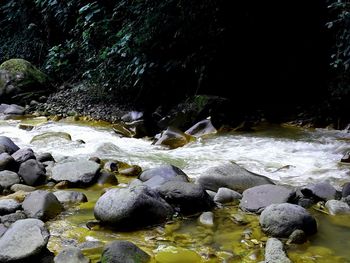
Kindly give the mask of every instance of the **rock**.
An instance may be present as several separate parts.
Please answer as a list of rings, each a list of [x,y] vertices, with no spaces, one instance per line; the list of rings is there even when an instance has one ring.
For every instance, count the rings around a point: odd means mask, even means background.
[[[212,124],[210,119],[206,119],[197,123],[193,126],[187,130],[186,129],[185,134],[191,135],[197,137],[203,136],[206,135],[218,133],[215,127]]]
[[[0,239],[0,262],[10,262],[14,261],[18,262],[22,262],[29,257],[37,255],[45,249],[49,239],[49,231],[45,227],[43,222],[37,219],[24,219],[16,222],[8,229]]]
[[[133,111],[131,111],[125,114],[121,117],[121,120],[125,122],[130,122],[138,120],[142,118],[144,114],[142,113],[144,112]]]
[[[37,218],[45,221],[55,217],[57,215],[64,209],[61,204],[53,193],[41,190],[37,190],[32,192],[27,196],[22,204],[23,209],[26,215],[31,218]]]
[[[37,161],[38,161],[42,163],[50,161],[55,162],[55,160],[51,154],[52,153],[43,153],[37,156],[36,157]]]
[[[335,188],[330,184],[327,182],[321,182],[319,183],[311,184],[306,186],[301,189],[302,194],[306,197],[311,197],[317,200],[323,200],[325,201],[335,199],[337,192]]]
[[[113,172],[118,170],[118,165],[117,163],[112,161],[107,161],[109,162],[106,162],[103,169],[110,172]]]
[[[1,223],[5,225],[6,227],[10,227],[13,223],[19,220],[25,219],[27,218],[24,212],[22,211],[15,211],[17,212],[1,216]]]
[[[350,214],[350,206],[346,203],[341,201],[335,200],[328,200],[325,205],[331,215],[344,214]]]
[[[0,215],[4,215],[16,212],[16,210],[21,209],[21,204],[18,202],[12,199],[4,199],[0,200]]]
[[[119,174],[125,176],[135,176],[135,177],[140,175],[142,172],[142,168],[140,166],[136,165],[131,165],[130,167],[124,168],[120,168],[118,171]]]
[[[205,212],[200,215],[199,220],[200,224],[202,224],[202,225],[211,227],[214,226],[214,214],[211,212]]]
[[[0,104],[0,114],[9,115],[23,115],[26,109],[21,106],[14,104],[8,105],[10,104]]]
[[[274,184],[270,179],[264,176],[253,173],[247,170],[232,162],[227,162],[218,166],[209,168],[205,172],[201,174],[197,180],[197,183],[201,185],[206,189],[214,191],[218,191],[219,188],[224,187],[238,192],[242,192],[245,190],[255,186],[267,184]]]
[[[274,204],[270,205],[261,213],[260,218],[260,224],[264,232],[271,236],[276,237],[288,237],[294,231],[298,229],[304,231],[306,235],[311,235],[317,233],[317,224],[315,219],[305,208],[293,204],[286,203],[282,204]]]
[[[28,192],[18,191],[16,192],[11,194],[4,197],[2,198],[5,199],[11,199],[15,200],[20,203],[24,201],[25,197],[29,194]]]
[[[86,202],[88,201],[86,195],[83,193],[75,191],[61,190],[59,191],[53,192],[53,193],[57,198],[60,203],[77,203]]]
[[[101,162],[102,162],[100,158],[96,157],[91,157],[87,160],[92,161],[93,161],[99,164],[101,164]]]
[[[210,190],[206,190],[206,191],[213,200],[214,200],[215,196],[215,195],[218,193]]]
[[[12,159],[14,158],[7,153],[5,152],[0,154],[0,171],[8,170],[13,171],[18,171],[18,165],[14,159]],[[1,144],[0,147],[1,149]]]
[[[184,146],[185,145],[191,141],[194,141],[194,137],[190,135],[184,133],[177,129],[172,127],[168,127],[165,131],[162,132],[159,138],[154,144],[156,145],[160,145],[165,146],[171,149],[173,149]]]
[[[0,224],[0,239],[8,229],[4,224]]]
[[[133,229],[165,222],[169,218],[173,215],[173,208],[161,198],[157,192],[145,186],[141,185],[127,188],[111,189],[101,196],[95,204],[94,211],[95,218],[103,223],[122,229]]]
[[[58,182],[63,181],[67,181],[74,184],[83,185],[87,185],[93,183],[97,177],[98,173],[100,169],[100,165],[92,161],[80,160],[80,161],[57,164],[52,170],[52,179]]]
[[[54,263],[89,263],[90,261],[89,259],[84,256],[79,248],[72,247],[69,247],[65,248],[61,251],[59,253],[54,259]]]
[[[343,201],[349,205],[350,207],[350,195],[344,198],[342,198],[342,202]]]
[[[312,199],[308,198],[299,198],[297,202],[298,205],[303,207],[306,208],[310,208],[313,204],[314,206],[314,201]]]
[[[201,186],[192,183],[184,182],[171,181],[164,184],[157,188],[158,191],[165,201],[166,201],[174,207],[176,211],[180,212],[182,214],[186,215],[197,214],[195,213],[211,210],[214,206],[212,199]]]
[[[350,163],[350,151],[346,152],[342,158],[341,157],[341,162],[346,163]]]
[[[307,240],[307,238],[305,232],[301,230],[298,229],[294,231],[293,232],[289,237],[287,243],[290,244],[302,244],[306,242]]]
[[[0,153],[6,152],[7,153],[11,155],[12,154],[20,149],[11,139],[5,136],[0,136]]]
[[[18,128],[22,130],[29,131],[33,130],[35,127],[35,125],[29,124],[20,123],[19,125],[18,123]]]
[[[20,182],[20,178],[17,174],[17,173],[11,171],[5,170],[0,172],[0,186],[5,189],[7,189],[14,185],[14,184],[18,184]]]
[[[350,182],[349,182],[345,184],[344,183],[342,190],[342,197],[346,197],[350,195]]]
[[[125,125],[122,123],[114,123],[112,126],[113,131],[118,134],[122,136],[122,137],[126,137],[130,138],[134,136],[135,134],[135,132],[131,130]]]
[[[103,185],[104,184],[118,185],[118,180],[114,173],[106,171],[107,170],[101,170],[100,173],[99,177],[97,179],[97,184]]]
[[[215,202],[223,204],[232,202],[240,200],[242,197],[243,196],[239,193],[233,190],[224,187],[220,187],[222,188],[219,188],[217,193],[215,193],[214,200]]]
[[[259,185],[261,186],[256,186],[248,189],[243,192],[243,196],[240,204],[240,208],[245,211],[256,213],[261,213],[264,208],[272,204],[287,203],[294,199],[295,195],[295,191],[282,186],[274,185]]]
[[[101,257],[101,262],[104,263],[146,263],[150,261],[150,256],[134,244],[128,241],[119,240],[108,244],[104,247]]]
[[[37,185],[45,181],[46,177],[46,170],[43,164],[42,164],[36,160],[32,159],[31,159],[21,164],[18,173],[19,175],[23,180],[26,184],[32,186]]]
[[[292,263],[292,262],[287,256],[283,248],[283,243],[279,240],[275,238],[269,238],[267,241],[265,249],[265,263]]]
[[[34,187],[21,184],[15,184],[11,186],[10,190],[14,192],[22,191],[27,192],[31,192],[36,190],[36,188]]]
[[[16,162],[20,164],[26,162],[28,160],[32,159],[36,159],[36,158],[32,149],[28,148],[24,148],[20,149],[14,153],[13,152],[12,156]]]
[[[70,134],[63,132],[47,132],[34,136],[30,142],[31,143],[39,142],[42,143],[46,143],[51,141],[62,140],[67,141],[71,141],[72,139]]]

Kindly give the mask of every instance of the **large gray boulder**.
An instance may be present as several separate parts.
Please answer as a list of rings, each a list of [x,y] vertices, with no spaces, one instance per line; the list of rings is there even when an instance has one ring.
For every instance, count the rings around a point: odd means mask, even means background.
[[[23,115],[25,111],[25,108],[21,106],[14,104],[0,104],[0,116],[3,115],[7,116],[19,115]]]
[[[0,136],[0,153],[6,152],[7,153],[11,155],[12,154],[18,150],[20,149],[11,139],[5,136]]]
[[[79,248],[72,247],[69,247],[65,248],[61,251],[59,253],[54,259],[54,263],[89,263],[90,261],[89,259],[84,256]]]
[[[12,199],[4,199],[0,200],[0,215],[4,215],[16,212],[16,210],[21,209],[21,204],[16,201]]]
[[[38,254],[45,249],[49,239],[49,231],[45,227],[43,222],[37,219],[24,219],[16,222],[8,229],[0,239],[0,262],[22,262],[26,259],[30,257],[34,256]]]
[[[5,152],[4,152],[0,154],[0,171],[8,170],[13,171],[18,171],[18,164],[14,159],[12,156]]]
[[[7,189],[11,187],[12,185],[20,183],[20,178],[17,173],[11,171],[5,170],[0,172],[0,186],[5,189]]]
[[[264,263],[292,263],[292,262],[287,256],[285,252],[283,247],[283,243],[279,240],[275,238],[269,238],[267,241],[265,249],[265,259]]]
[[[241,167],[233,162],[227,162],[218,166],[209,168],[205,172],[201,174],[197,180],[197,183],[201,185],[206,189],[211,190],[216,192],[219,188],[224,187],[237,191],[241,193],[245,190],[255,186],[267,184],[274,184],[272,180],[264,176],[253,173]]]
[[[42,190],[37,190],[27,195],[25,199],[22,204],[23,209],[26,215],[31,218],[36,218],[45,221],[55,217],[57,215],[63,210],[63,207],[54,194],[50,192]]]
[[[350,182],[346,183],[343,185],[342,192],[342,197],[346,197],[350,195]]]
[[[98,173],[100,169],[100,165],[95,162],[91,161],[83,160],[79,160],[81,161],[76,161],[58,164],[52,169],[52,179],[56,181],[56,182],[67,181],[73,184],[82,185],[87,185],[92,183],[96,180]]]
[[[21,149],[20,149],[14,153],[13,152],[12,156],[17,163],[23,163],[28,160],[31,159],[36,159],[36,158],[32,149],[30,148],[23,148]]]
[[[129,188],[113,189],[108,191],[99,198],[95,205],[94,210],[95,218],[103,223],[107,224],[120,229],[133,229],[147,226],[165,222],[165,221],[171,217],[174,211],[170,205],[162,199],[158,193],[146,186],[141,185],[137,185]]]
[[[292,204],[286,203],[281,204],[273,204],[265,208],[265,210],[261,213],[260,218],[260,224],[264,232],[271,236],[276,237],[288,237],[293,231],[298,229],[304,231],[306,235],[311,235],[317,233],[317,224],[315,219],[307,210],[300,206]]]
[[[60,190],[52,193],[57,197],[58,201],[64,204],[72,204],[76,203],[87,202],[87,198],[85,194],[81,192],[76,191],[64,190]]]
[[[127,241],[119,240],[120,241],[115,241],[106,245],[103,250],[101,257],[101,262],[104,263],[144,263],[149,262],[150,256],[145,252],[131,242]]]
[[[44,181],[45,181],[46,177],[46,170],[43,164],[33,159],[29,159],[21,164],[18,173],[26,184],[32,186],[38,185]]]
[[[244,191],[242,199],[240,203],[240,208],[245,211],[256,213],[261,213],[264,208],[272,204],[287,203],[293,200],[295,196],[295,191],[282,186],[274,185],[261,185],[254,187],[250,188]]]
[[[320,182],[318,183],[310,184],[302,188],[301,189],[301,193],[306,197],[313,198],[317,200],[325,200],[323,201],[331,200],[336,198],[337,192],[336,190],[330,183],[326,182]]]
[[[344,214],[350,214],[350,206],[346,203],[342,201],[336,200],[328,200],[325,205],[331,215]]]
[[[210,210],[214,207],[214,203],[208,193],[201,186],[192,183],[184,182],[171,181],[162,185],[157,189],[163,199],[173,206],[175,210],[185,215],[195,214],[199,212],[202,212]]]

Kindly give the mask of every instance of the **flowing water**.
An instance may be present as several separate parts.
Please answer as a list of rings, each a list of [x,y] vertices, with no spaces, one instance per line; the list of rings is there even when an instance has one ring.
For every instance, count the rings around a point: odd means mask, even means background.
[[[202,138],[183,147],[171,150],[152,145],[150,140],[144,139],[121,138],[113,132],[108,124],[100,123],[88,123],[68,121],[58,122],[46,122],[41,119],[29,119],[21,122],[41,123],[29,132],[18,128],[19,120],[0,121],[0,134],[12,138],[19,147],[30,147],[37,153],[50,152],[57,161],[65,158],[84,159],[94,156],[107,160],[116,160],[139,165],[144,169],[167,163],[177,166],[194,179],[208,168],[228,160],[232,160],[250,171],[267,176],[278,183],[296,186],[327,180],[340,190],[343,183],[350,181],[350,166],[338,162],[345,152],[350,149],[350,134],[343,131],[327,130],[323,129],[309,130],[292,127],[271,126],[262,126],[254,133],[227,133]],[[102,192],[102,188],[95,186],[85,189],[78,189],[88,196],[89,202],[69,209],[55,220],[48,223],[52,236],[48,247],[57,253],[64,245],[81,243],[87,241],[97,241],[106,242],[117,239],[126,239],[134,242],[155,257],[156,262],[258,262],[263,259],[262,242],[267,239],[259,229],[257,216],[241,214],[235,205],[215,210],[215,227],[210,228],[199,225],[196,217],[176,220],[165,225],[141,231],[122,233],[96,227],[90,230],[86,226],[87,221],[93,220],[93,205]],[[288,246],[288,255],[296,262],[350,262],[350,216],[330,216],[311,209],[318,221],[319,232],[303,245]],[[31,143],[31,139],[36,135],[49,131],[70,133],[73,141],[57,140]],[[94,249],[83,249],[85,253],[96,263],[101,247]],[[128,182],[127,178],[117,178],[122,182]],[[76,140],[83,140],[85,144],[80,143]]]

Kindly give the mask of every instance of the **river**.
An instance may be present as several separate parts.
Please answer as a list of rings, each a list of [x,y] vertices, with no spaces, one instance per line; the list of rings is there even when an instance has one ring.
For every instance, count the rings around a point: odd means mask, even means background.
[[[284,127],[276,125],[263,125],[254,132],[248,133],[229,133],[210,136],[190,143],[183,147],[171,150],[151,144],[151,140],[144,139],[122,138],[115,134],[108,124],[67,121],[55,122],[46,122],[41,118],[20,121],[16,120],[0,121],[0,135],[8,136],[20,147],[30,147],[37,153],[50,152],[57,161],[67,158],[86,159],[95,155],[102,159],[117,160],[138,165],[145,169],[166,163],[175,165],[182,169],[193,180],[208,168],[228,160],[232,160],[250,171],[267,176],[278,183],[296,186],[326,180],[340,190],[343,183],[350,181],[350,166],[338,163],[345,151],[350,150],[350,134],[344,131],[321,129],[304,129],[293,127]],[[93,219],[92,206],[103,190],[97,187],[91,187],[87,189],[79,189],[89,197],[89,202],[68,210],[57,219],[48,223],[52,236],[48,247],[56,252],[64,245],[69,243],[73,244],[91,240],[105,242],[116,239],[125,238],[134,242],[151,254],[158,255],[158,262],[177,262],[162,260],[159,252],[178,254],[188,258],[186,262],[259,262],[262,258],[260,244],[243,244],[242,233],[248,229],[254,229],[252,234],[257,241],[264,239],[264,235],[257,230],[257,216],[246,215],[249,227],[233,223],[231,219],[240,212],[234,206],[215,211],[216,226],[213,230],[198,226],[194,217],[177,222],[171,222],[164,227],[129,233],[117,233],[104,229],[87,229],[85,223]],[[350,256],[350,216],[331,216],[312,210],[318,221],[319,231],[307,244],[288,247],[288,253],[295,262],[349,262]],[[66,132],[71,135],[73,141],[57,140],[43,143],[39,142],[29,143],[34,136],[49,131]],[[30,131],[22,130],[17,126],[22,122],[26,122],[40,124]],[[97,253],[90,249],[86,252],[95,263],[98,259]],[[120,178],[120,182],[127,182],[127,179]],[[84,144],[76,141],[83,140]]]

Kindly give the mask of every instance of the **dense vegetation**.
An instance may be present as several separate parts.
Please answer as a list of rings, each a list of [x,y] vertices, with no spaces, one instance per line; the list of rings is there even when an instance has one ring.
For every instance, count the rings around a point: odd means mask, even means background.
[[[349,96],[349,61],[350,56],[349,1],[324,0],[296,1],[289,3],[278,1],[243,1],[239,2],[222,0],[167,0],[163,1],[147,0],[88,1],[84,0],[5,0],[0,2],[1,15],[0,56],[1,61],[14,57],[22,57],[37,65],[59,83],[85,83],[84,87],[94,99],[154,107],[160,104],[171,105],[189,96],[197,94],[212,94],[232,98],[232,108],[246,113],[260,108],[277,118],[295,111],[296,105],[303,109],[313,104],[318,112],[331,118],[346,118],[346,102]],[[325,106],[319,108],[319,103]]]

